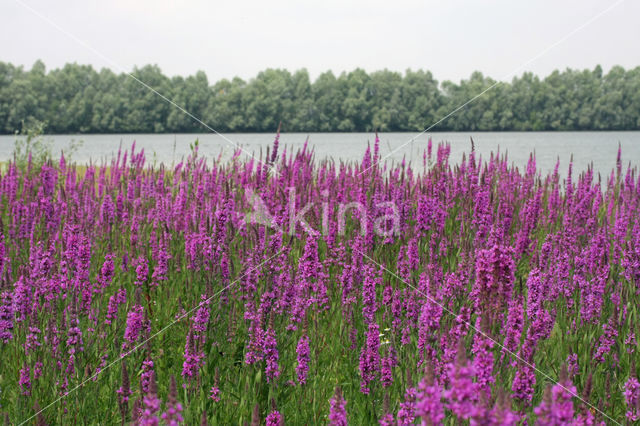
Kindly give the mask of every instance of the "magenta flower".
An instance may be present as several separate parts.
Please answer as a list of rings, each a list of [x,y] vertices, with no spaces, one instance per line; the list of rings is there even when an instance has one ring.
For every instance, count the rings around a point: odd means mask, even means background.
[[[604,332],[600,337],[598,346],[595,354],[594,359],[600,362],[605,362],[605,355],[609,354],[615,342],[618,335],[618,332],[616,328],[615,319],[612,317],[607,324],[603,325]]]
[[[113,278],[115,269],[114,258],[116,257],[112,254],[108,254],[105,258],[105,260],[103,264],[98,277],[97,280],[100,285],[102,289],[106,288],[111,282]]]
[[[379,326],[375,323],[370,323],[366,334],[367,338],[365,346],[363,346],[360,358],[360,370],[361,378],[360,391],[365,394],[369,394],[370,391],[369,386],[374,379],[376,378],[380,371],[380,358],[379,351],[380,343]]]
[[[569,424],[573,421],[574,415],[574,409],[572,399],[577,389],[566,379],[561,379],[560,383],[548,387],[542,401],[539,406],[534,409],[536,416],[536,423],[544,426]]]
[[[474,337],[472,351],[474,356],[472,362],[473,368],[476,374],[476,387],[478,392],[484,392],[485,399],[489,401],[491,394],[491,387],[495,380],[493,373],[493,365],[494,361],[493,352],[493,342],[485,333],[477,332]],[[477,330],[481,330],[479,317],[476,326]]]
[[[375,322],[375,315],[377,310],[376,293],[376,287],[381,283],[381,277],[376,272],[374,266],[370,265],[364,265],[365,275],[363,284],[362,297],[363,304],[362,313],[366,323],[369,324]]]
[[[341,390],[337,386],[335,393],[333,397],[330,401],[330,412],[328,417],[330,426],[348,426],[347,418],[346,405],[346,401],[343,399]]]
[[[167,425],[172,426],[176,426],[183,422],[184,420],[181,414],[183,410],[182,406],[177,400],[177,388],[175,379],[172,375],[171,379],[169,392],[166,411],[162,413],[161,417]]]
[[[379,423],[380,426],[395,426],[395,420],[393,414],[389,413],[386,413],[380,418]]]
[[[201,301],[198,309],[195,316],[192,318],[193,324],[193,329],[196,334],[202,338],[204,338],[204,333],[206,332],[210,316],[210,311],[209,306],[210,300],[204,293],[201,297]]]
[[[519,399],[528,405],[532,401],[536,379],[533,366],[524,363],[520,363],[512,384],[513,397]]]
[[[20,370],[19,385],[21,390],[21,394],[27,396],[31,395],[31,386],[30,369],[25,360],[22,370],[21,368]]]
[[[13,337],[12,333],[14,316],[13,307],[12,295],[9,291],[5,291],[0,294],[0,339],[5,344],[9,342]]]
[[[624,389],[624,394],[627,405],[626,418],[630,421],[634,422],[640,420],[640,384],[636,377],[630,377],[625,384]]]
[[[149,270],[148,262],[146,257],[141,255],[136,262],[136,279],[134,283],[137,286],[142,286],[146,282],[148,278]]]
[[[405,397],[404,401],[400,404],[400,408],[397,415],[398,426],[405,426],[413,424],[416,416],[417,402],[417,392],[416,388],[412,387],[408,387],[405,392]]]
[[[82,335],[82,331],[79,326],[79,321],[76,314],[71,313],[69,322],[70,322],[68,331],[66,344],[68,348],[68,353],[73,356],[77,352],[81,352],[84,350],[83,343]]]
[[[157,395],[157,386],[155,376],[152,375],[149,388],[149,392],[146,393],[143,398],[143,406],[137,423],[142,426],[155,426],[159,425],[159,420],[156,414],[160,409],[162,402]]]
[[[492,312],[500,312],[510,299],[513,286],[515,269],[514,254],[514,248],[500,245],[495,245],[489,249],[479,251],[476,256],[476,278],[473,289],[472,294],[477,309],[483,308],[489,314]]]
[[[280,374],[278,363],[279,356],[275,332],[271,327],[267,331],[264,341],[264,347],[263,351],[266,363],[266,367],[265,372],[268,382],[272,382],[278,378]]]
[[[298,383],[302,385],[306,384],[308,370],[309,370],[310,355],[309,338],[305,333],[300,339],[298,343],[296,348],[297,356],[297,360],[296,371]]]
[[[136,304],[127,316],[125,333],[124,334],[125,343],[122,344],[122,350],[131,349],[139,339],[144,326],[145,326],[144,315],[144,310],[142,306],[138,304]]]
[[[110,296],[108,304],[106,317],[105,324],[110,324],[117,318],[118,312],[118,307],[126,302],[126,290],[121,287],[114,295]]]
[[[214,400],[212,401],[219,402],[220,400],[220,390],[217,386],[213,386],[210,390],[209,399]]]
[[[391,355],[382,358],[381,367],[381,377],[380,377],[383,387],[389,387],[393,382],[393,373],[392,369],[393,367],[394,361]]]
[[[140,381],[141,389],[143,393],[149,393],[151,381],[154,376],[154,365],[153,361],[149,358],[148,358],[142,362],[142,372],[140,377]]]
[[[477,401],[478,395],[473,379],[476,373],[473,366],[469,366],[463,354],[458,354],[458,361],[454,364],[449,364],[448,368],[449,388],[444,391],[444,396],[448,401],[448,409],[461,420],[470,419],[474,412],[474,406]],[[463,352],[463,347],[459,350]]]
[[[276,410],[272,410],[269,414],[266,419],[266,426],[281,426],[285,423],[283,423],[282,415]]]
[[[185,343],[183,367],[181,376],[189,382],[198,377],[198,372],[201,366],[202,361],[204,358],[204,353],[198,350],[197,343],[192,332],[189,332]]]
[[[416,416],[421,417],[424,424],[439,425],[444,418],[444,405],[442,402],[443,390],[441,386],[432,379],[428,379],[425,377],[420,383],[417,390],[415,409]]]

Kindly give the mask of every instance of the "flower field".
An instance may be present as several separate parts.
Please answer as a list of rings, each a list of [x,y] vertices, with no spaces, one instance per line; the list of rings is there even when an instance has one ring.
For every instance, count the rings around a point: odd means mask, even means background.
[[[640,294],[640,178],[634,164],[625,167],[618,151],[617,166],[609,176],[594,176],[591,170],[572,171],[569,163],[544,176],[537,170],[534,155],[521,171],[502,154],[480,159],[472,148],[464,159],[449,160],[449,146],[428,144],[419,164],[382,162],[377,139],[358,164],[318,159],[308,147],[295,152],[278,146],[278,138],[259,160],[246,158],[238,151],[230,162],[200,157],[196,149],[178,165],[150,166],[134,145],[101,165],[68,165],[63,155],[53,163],[5,166],[0,178],[0,414],[8,424],[335,424],[475,424],[624,424],[640,420],[640,385],[637,372]]]

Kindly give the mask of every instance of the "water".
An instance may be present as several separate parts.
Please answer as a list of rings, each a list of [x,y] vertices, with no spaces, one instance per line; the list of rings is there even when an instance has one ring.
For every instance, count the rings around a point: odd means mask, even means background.
[[[435,132],[416,137],[416,133],[380,133],[380,154],[392,163],[405,160],[421,170],[423,154],[429,137],[433,138],[435,155],[435,144],[444,140],[451,144],[451,163],[459,162],[464,152],[471,150],[470,137],[474,140],[476,151],[486,159],[491,152],[507,153],[510,162],[521,168],[525,167],[531,152],[535,152],[538,169],[544,174],[552,171],[559,158],[561,174],[565,175],[572,155],[575,172],[583,171],[592,163],[595,172],[607,177],[615,166],[618,144],[622,147],[623,166],[640,164],[640,131],[622,132],[466,132],[446,133]],[[54,153],[67,148],[72,140],[82,141],[82,145],[73,156],[73,160],[79,163],[100,163],[112,157],[120,145],[127,150],[135,140],[137,150],[144,148],[148,163],[174,164],[190,153],[190,144],[197,138],[199,142],[199,153],[212,159],[216,158],[229,159],[237,147],[216,134],[101,134],[97,135],[56,135],[46,136],[52,143]],[[280,146],[296,149],[302,147],[307,137],[317,159],[330,158],[336,161],[360,161],[368,143],[372,145],[376,135],[369,133],[286,133],[281,135]],[[229,134],[225,136],[244,150],[257,156],[273,143],[274,134]],[[6,161],[11,157],[15,136],[0,136],[0,162]]]

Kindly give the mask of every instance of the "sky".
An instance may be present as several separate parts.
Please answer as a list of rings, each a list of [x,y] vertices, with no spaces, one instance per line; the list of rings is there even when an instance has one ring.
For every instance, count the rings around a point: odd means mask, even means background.
[[[640,65],[640,1],[636,0],[465,0],[301,0],[235,1],[185,0],[179,1],[157,0],[1,0],[0,60],[29,68],[40,58],[50,70],[74,62],[121,72],[148,64],[157,64],[165,74],[186,76],[204,70],[210,82],[237,76],[247,80],[266,68],[307,69],[313,79],[326,70],[338,73],[360,68],[370,71],[385,69],[398,71],[428,69],[440,81],[466,79],[476,70],[499,80],[507,80],[528,70],[544,77],[554,70],[567,68],[592,69],[599,63],[606,71],[616,64],[629,69]]]

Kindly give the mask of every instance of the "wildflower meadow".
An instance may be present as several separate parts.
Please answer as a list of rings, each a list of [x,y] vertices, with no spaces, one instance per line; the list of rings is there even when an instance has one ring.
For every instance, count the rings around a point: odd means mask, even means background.
[[[295,151],[279,145],[277,136],[272,146],[256,159],[237,151],[231,160],[202,157],[196,148],[178,164],[151,165],[134,145],[97,164],[76,164],[64,159],[5,164],[0,175],[0,417],[8,424],[179,424],[486,425],[629,424],[640,420],[640,395],[638,347],[640,292],[640,178],[635,164],[625,162],[619,150],[615,168],[605,177],[561,163],[548,175],[538,170],[534,154],[526,165],[513,165],[504,152],[481,158],[471,147],[463,158],[449,159],[450,146],[424,141],[424,156],[417,162],[383,162],[377,138],[358,163],[317,158],[309,145]]]

